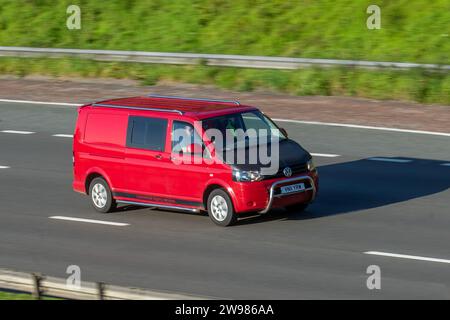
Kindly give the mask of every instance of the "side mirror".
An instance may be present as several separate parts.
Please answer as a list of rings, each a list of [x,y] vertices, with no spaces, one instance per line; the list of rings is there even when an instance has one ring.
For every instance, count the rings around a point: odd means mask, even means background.
[[[202,156],[203,154],[203,150],[202,145],[201,145],[197,143],[193,143],[189,145],[188,146],[186,152],[193,155],[198,155]]]
[[[286,130],[287,129],[281,128],[279,129],[282,134],[287,138],[288,138],[288,134]]]

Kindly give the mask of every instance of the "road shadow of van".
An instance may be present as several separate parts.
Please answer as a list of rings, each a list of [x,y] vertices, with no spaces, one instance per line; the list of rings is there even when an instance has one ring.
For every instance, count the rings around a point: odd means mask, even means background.
[[[250,224],[282,219],[287,220],[300,220],[321,218],[334,215],[351,213],[363,210],[381,207],[439,193],[446,190],[450,187],[450,166],[444,166],[445,161],[412,158],[392,157],[403,161],[399,162],[376,161],[367,159],[321,166],[319,168],[320,184],[318,196],[314,202],[303,212],[288,212],[284,210],[273,210],[268,214],[240,220],[238,224]]]

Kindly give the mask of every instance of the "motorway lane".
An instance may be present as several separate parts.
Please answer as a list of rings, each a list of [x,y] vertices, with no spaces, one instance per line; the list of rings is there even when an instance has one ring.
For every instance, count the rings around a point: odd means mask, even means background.
[[[219,228],[213,225],[207,216],[132,208],[108,215],[93,213],[86,198],[71,191],[71,139],[52,137],[55,133],[71,133],[76,113],[71,107],[0,105],[0,130],[24,130],[37,132],[31,135],[0,134],[0,165],[8,165],[12,168],[0,170],[0,193],[3,201],[0,210],[0,266],[27,271],[37,271],[62,277],[68,264],[78,264],[82,269],[83,280],[95,281],[229,298],[450,298],[450,266],[445,264],[363,255],[365,251],[373,250],[450,259],[449,240],[450,167],[441,166],[442,162],[450,162],[450,138],[292,124],[283,124],[292,136],[313,152],[334,153],[342,156],[337,158],[317,158],[321,177],[320,197],[305,213],[291,215],[278,211],[264,217],[248,219],[231,228]],[[129,223],[125,228],[47,219],[54,215],[60,215]],[[382,272],[382,291],[369,291],[365,286],[366,279],[365,270],[371,264],[380,265]],[[409,157],[411,163],[393,163],[369,161],[368,157],[393,157]],[[31,121],[27,115],[33,113]]]
[[[401,156],[440,160],[450,160],[450,146],[449,137],[402,133],[386,132],[375,130],[344,128],[280,122],[280,126],[286,128],[292,138],[302,143],[302,145],[313,152],[337,154],[358,157],[368,155],[377,156]],[[77,108],[69,106],[41,105],[18,103],[8,103],[0,102],[0,130],[21,130],[52,134],[72,134],[77,114]]]

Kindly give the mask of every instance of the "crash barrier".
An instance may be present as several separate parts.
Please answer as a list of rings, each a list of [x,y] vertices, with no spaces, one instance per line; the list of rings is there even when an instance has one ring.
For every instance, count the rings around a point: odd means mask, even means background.
[[[123,287],[111,285],[100,282],[81,282],[79,286],[67,284],[65,279],[49,277],[36,273],[27,273],[4,269],[0,269],[0,290],[11,290],[19,292],[31,293],[35,299],[41,299],[45,296],[81,300],[194,300],[213,299],[209,297],[204,297],[175,293]]]
[[[103,50],[76,49],[56,48],[14,47],[2,46],[0,49],[0,56],[12,57],[49,58],[59,58],[68,57],[101,61],[114,61],[165,64],[194,65],[202,64],[213,66],[253,68],[280,69],[296,69],[304,67],[313,66],[330,67],[334,66],[367,68],[374,69],[390,68],[399,69],[410,69],[419,68],[437,71],[450,71],[450,65],[409,63],[407,62],[389,62],[350,60],[328,59],[300,58],[283,57],[210,54],[184,53],[149,52],[139,51]]]

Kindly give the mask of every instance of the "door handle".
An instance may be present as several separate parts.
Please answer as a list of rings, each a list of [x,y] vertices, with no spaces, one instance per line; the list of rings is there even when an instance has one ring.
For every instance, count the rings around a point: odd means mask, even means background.
[[[162,156],[163,155],[159,154],[155,156],[156,159],[161,160],[162,158]]]

